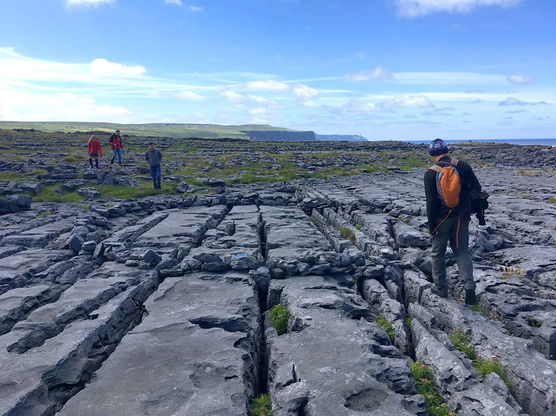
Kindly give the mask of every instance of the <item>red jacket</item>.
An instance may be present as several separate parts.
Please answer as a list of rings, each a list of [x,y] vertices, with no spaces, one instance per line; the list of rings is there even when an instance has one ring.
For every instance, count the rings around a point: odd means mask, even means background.
[[[97,140],[93,140],[88,142],[88,152],[89,154],[93,153],[97,153],[99,156],[103,156],[101,143]]]
[[[109,143],[114,150],[123,148],[122,140],[121,139],[120,135],[119,135],[115,133],[110,138]]]

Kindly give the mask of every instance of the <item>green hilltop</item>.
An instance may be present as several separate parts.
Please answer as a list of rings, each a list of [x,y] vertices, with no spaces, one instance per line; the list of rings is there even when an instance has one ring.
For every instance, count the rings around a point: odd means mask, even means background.
[[[76,132],[99,131],[112,132],[117,129],[120,129],[124,135],[163,137],[182,138],[204,138],[209,139],[226,138],[249,139],[243,131],[297,131],[285,128],[275,127],[268,125],[257,125],[253,124],[241,125],[192,124],[174,123],[120,124],[116,123],[94,122],[32,122],[0,121],[0,129],[31,129],[40,130],[46,132]]]

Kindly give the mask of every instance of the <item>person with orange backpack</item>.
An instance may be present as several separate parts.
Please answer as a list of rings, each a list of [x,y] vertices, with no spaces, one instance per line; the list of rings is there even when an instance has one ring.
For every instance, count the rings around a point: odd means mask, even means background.
[[[471,193],[481,192],[481,186],[473,170],[469,164],[463,161],[454,159],[448,156],[449,149],[444,141],[440,139],[432,140],[429,149],[429,154],[433,157],[435,164],[425,172],[424,179],[428,221],[432,242],[432,272],[437,294],[442,297],[448,297],[445,256],[448,241],[456,259],[460,278],[464,279],[465,289],[465,303],[469,305],[476,304],[475,283],[473,277],[473,268],[472,259],[468,249],[470,215],[472,211]]]

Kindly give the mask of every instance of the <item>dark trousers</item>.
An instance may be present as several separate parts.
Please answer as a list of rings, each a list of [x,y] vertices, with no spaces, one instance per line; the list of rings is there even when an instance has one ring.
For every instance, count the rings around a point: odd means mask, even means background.
[[[473,277],[473,268],[472,259],[468,249],[469,233],[469,221],[460,221],[458,217],[453,217],[447,219],[438,226],[437,232],[432,238],[432,269],[433,279],[440,293],[447,293],[447,286],[445,256],[448,241],[456,259],[460,278],[464,280],[466,290],[475,289],[475,283]]]
[[[156,165],[158,166],[151,166],[150,168],[153,184],[154,189],[161,189],[161,169],[160,165]]]
[[[93,159],[95,160],[95,164],[97,169],[99,168],[99,165],[98,158],[93,158],[89,157],[89,160],[88,158],[90,165],[90,167],[93,168]]]

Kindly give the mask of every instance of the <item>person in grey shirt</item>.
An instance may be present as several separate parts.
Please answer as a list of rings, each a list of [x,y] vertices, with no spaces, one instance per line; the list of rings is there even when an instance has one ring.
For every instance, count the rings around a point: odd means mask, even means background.
[[[149,149],[145,155],[145,160],[149,163],[150,167],[151,177],[152,175],[153,185],[154,189],[161,189],[161,167],[162,155],[160,151],[156,150],[155,145],[152,141],[149,145]]]

